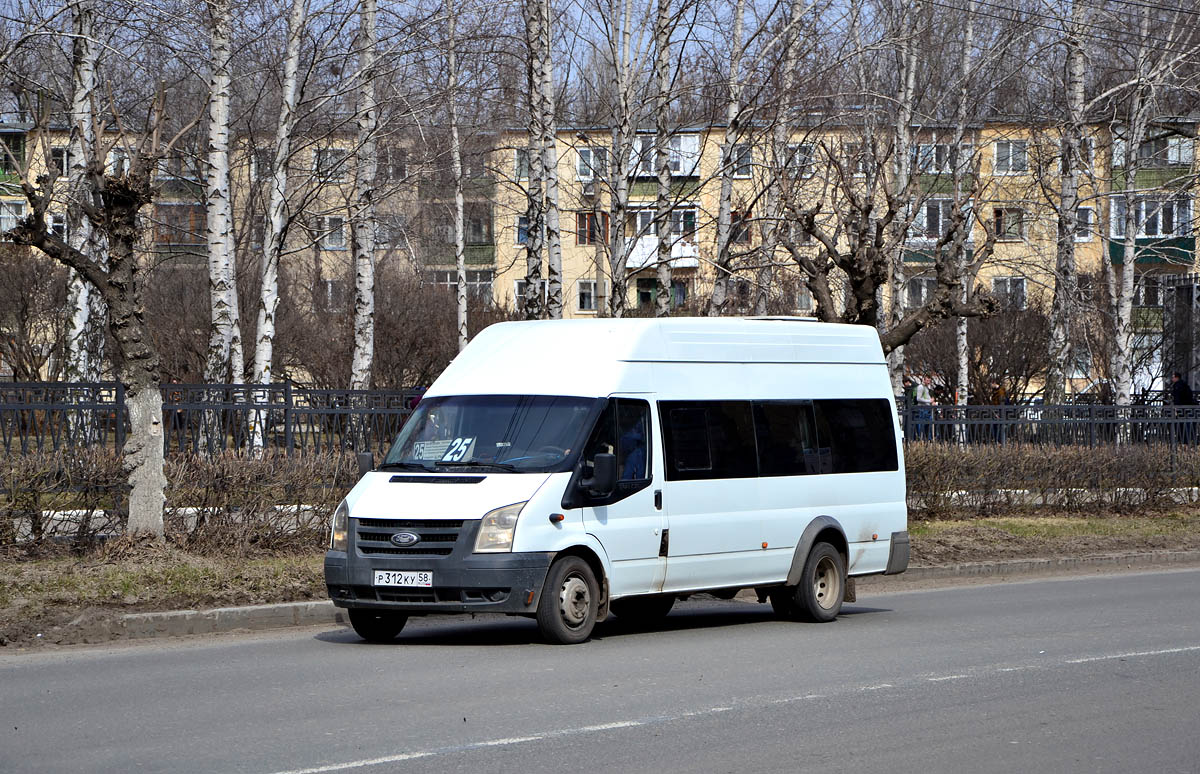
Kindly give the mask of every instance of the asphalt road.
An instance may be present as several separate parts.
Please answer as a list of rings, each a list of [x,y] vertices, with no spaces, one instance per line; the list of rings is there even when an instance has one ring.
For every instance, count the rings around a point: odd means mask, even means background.
[[[530,621],[504,618],[418,620],[392,645],[366,645],[345,629],[316,629],[0,656],[0,772],[568,772],[581,770],[643,772],[874,771],[915,772],[1200,772],[1200,569],[867,594],[830,625],[776,622],[765,605],[707,600],[684,602],[654,631],[637,631],[610,619],[587,644],[570,647],[542,645]]]

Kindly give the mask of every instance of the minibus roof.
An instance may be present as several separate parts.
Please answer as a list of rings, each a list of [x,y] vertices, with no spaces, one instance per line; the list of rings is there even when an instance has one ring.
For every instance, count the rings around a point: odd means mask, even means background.
[[[426,393],[430,396],[461,394],[526,394],[605,395],[620,391],[653,391],[641,373],[651,363],[698,363],[885,364],[877,332],[870,326],[823,323],[810,318],[763,317],[759,318],[666,318],[555,320],[498,323],[480,332],[447,368]]]

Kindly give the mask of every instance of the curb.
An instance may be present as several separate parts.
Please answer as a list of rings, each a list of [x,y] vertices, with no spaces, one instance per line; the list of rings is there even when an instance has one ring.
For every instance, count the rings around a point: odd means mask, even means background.
[[[113,621],[109,634],[115,639],[139,639],[275,629],[300,626],[349,625],[345,609],[335,608],[330,600],[240,607],[127,614]],[[1106,555],[1089,557],[998,561],[909,568],[905,573],[895,576],[870,576],[872,585],[954,578],[975,578],[1038,575],[1081,570],[1127,569],[1175,564],[1200,564],[1200,551],[1157,551],[1147,553]]]

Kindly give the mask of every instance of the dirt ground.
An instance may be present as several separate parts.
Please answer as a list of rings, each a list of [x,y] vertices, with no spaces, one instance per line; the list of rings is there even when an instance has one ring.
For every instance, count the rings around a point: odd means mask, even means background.
[[[74,555],[65,551],[32,554],[15,548],[0,554],[0,646],[13,649],[93,642],[104,638],[102,622],[128,613],[262,604],[325,599],[320,552],[251,558],[212,558],[188,553],[178,548],[139,541],[118,540],[90,554]],[[1048,515],[1020,518],[968,518],[910,522],[912,545],[911,568],[1010,559],[1078,557],[1171,550],[1200,550],[1200,507],[1186,512],[1128,515]]]

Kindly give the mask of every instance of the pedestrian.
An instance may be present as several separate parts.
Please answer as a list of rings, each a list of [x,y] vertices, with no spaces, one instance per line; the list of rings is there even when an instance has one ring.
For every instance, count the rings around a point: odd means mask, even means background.
[[[1179,406],[1196,404],[1195,398],[1192,390],[1180,372],[1176,371],[1171,375],[1171,401],[1173,405]]]
[[[927,439],[932,438],[932,420],[934,399],[931,388],[932,380],[929,375],[925,375],[914,389],[914,397],[917,407],[917,436]]]
[[[1180,372],[1174,371],[1171,377],[1171,403],[1175,406],[1192,406],[1196,404],[1194,393]],[[1176,432],[1179,440],[1185,443],[1192,443],[1195,438],[1195,423],[1192,416],[1194,412],[1190,410],[1180,411],[1177,408],[1174,412],[1175,419],[1186,418],[1184,422],[1176,425]]]

